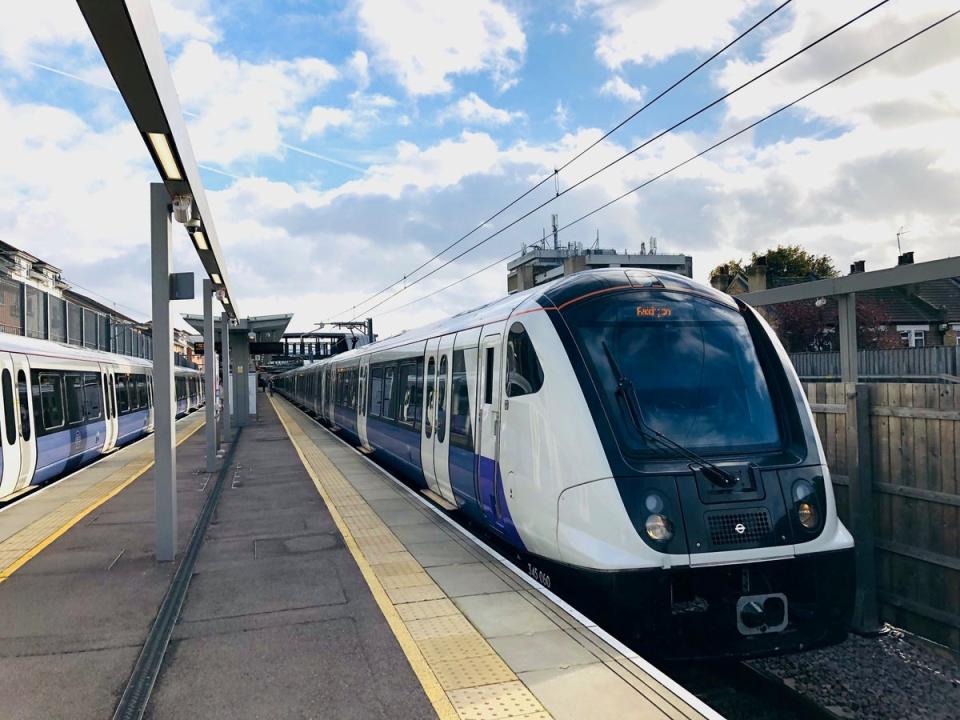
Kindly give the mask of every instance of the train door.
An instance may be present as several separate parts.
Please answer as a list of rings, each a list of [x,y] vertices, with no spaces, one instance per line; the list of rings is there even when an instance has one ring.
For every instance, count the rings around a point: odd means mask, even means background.
[[[358,378],[359,386],[357,392],[357,411],[358,433],[362,447],[370,449],[368,441],[367,430],[367,418],[368,402],[367,404],[368,384],[367,380],[369,373],[369,356],[361,358],[359,364]]]
[[[16,414],[20,460],[20,467],[18,483],[18,488],[27,486],[31,481],[35,472],[37,459],[36,444],[33,431],[33,413],[30,383],[30,368],[26,357],[22,355],[11,354],[12,375],[11,379],[14,383],[16,397],[15,401],[17,410]]]
[[[102,379],[102,385],[104,396],[104,401],[103,405],[105,422],[105,435],[103,449],[103,453],[110,452],[116,445],[118,434],[118,426],[115,396],[115,382],[113,374],[107,365],[101,365]]]
[[[484,328],[480,343],[479,372],[480,384],[477,427],[478,433],[477,498],[484,514],[495,526],[501,526],[503,521],[498,479],[499,471],[499,446],[501,387],[500,377],[501,369],[502,335],[499,328]]]
[[[7,496],[19,488],[21,463],[20,442],[17,426],[17,407],[15,397],[15,371],[10,353],[0,353],[0,414],[2,414],[2,426],[0,430],[2,446],[2,475],[0,475],[0,497]]]
[[[429,490],[439,495],[439,489],[435,473],[433,447],[435,434],[436,416],[436,383],[438,358],[439,338],[427,340],[425,355],[425,368],[421,433],[421,464],[425,481]]]

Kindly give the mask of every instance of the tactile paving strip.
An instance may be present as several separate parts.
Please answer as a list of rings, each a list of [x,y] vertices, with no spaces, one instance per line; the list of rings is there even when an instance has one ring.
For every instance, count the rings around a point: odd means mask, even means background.
[[[315,444],[288,410],[286,403],[274,400],[273,404],[287,432],[334,518],[385,616],[440,717],[484,720],[505,718],[546,719],[551,717],[529,689],[523,684],[437,585],[322,451]]]

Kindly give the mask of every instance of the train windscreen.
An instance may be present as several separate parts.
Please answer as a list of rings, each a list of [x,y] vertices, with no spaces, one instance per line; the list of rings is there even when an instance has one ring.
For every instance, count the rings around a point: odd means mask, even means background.
[[[601,391],[601,396],[618,435],[630,454],[662,453],[658,446],[650,444],[630,419],[629,406],[618,389],[624,379],[633,388],[644,423],[680,444],[703,453],[720,454],[766,451],[779,448],[781,443],[771,395],[745,318],[736,310],[691,294],[663,291],[638,291],[599,296],[573,303],[562,313]]]

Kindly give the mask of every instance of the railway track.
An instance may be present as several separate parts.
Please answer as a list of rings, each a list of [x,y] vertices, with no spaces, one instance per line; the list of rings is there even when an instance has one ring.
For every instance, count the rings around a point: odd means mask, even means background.
[[[675,666],[665,665],[660,668],[685,688],[730,720],[838,720],[838,716],[789,687],[778,678],[755,668],[746,662],[729,661],[725,662],[695,663]]]

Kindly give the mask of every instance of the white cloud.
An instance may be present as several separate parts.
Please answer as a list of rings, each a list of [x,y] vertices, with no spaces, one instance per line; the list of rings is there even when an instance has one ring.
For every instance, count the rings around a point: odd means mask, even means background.
[[[656,63],[680,52],[716,49],[737,34],[733,21],[764,0],[712,0],[705,2],[698,0],[633,0],[629,3],[618,0],[577,0],[578,10],[592,13],[599,21],[603,29],[596,43],[595,51],[597,56],[607,68],[618,69],[627,63],[645,64]]]
[[[366,90],[369,86],[370,82],[369,69],[369,60],[367,54],[361,50],[357,50],[351,56],[347,62],[346,67],[346,73],[355,80],[360,91]]]
[[[410,95],[419,96],[449,92],[453,88],[448,76],[462,74],[489,73],[502,88],[512,84],[525,52],[526,40],[518,17],[497,0],[460,0],[456,2],[438,3],[425,0],[354,0],[359,32],[372,50],[374,63],[381,72],[392,74]]]
[[[329,128],[347,126],[353,122],[353,113],[346,109],[333,107],[315,106],[311,110],[300,132],[303,138],[322,135]]]
[[[566,130],[569,124],[570,116],[569,110],[562,100],[558,100],[554,110],[554,121],[562,130]]]
[[[203,160],[228,165],[236,160],[281,154],[284,130],[291,128],[298,130],[303,124],[301,107],[340,75],[336,68],[326,61],[313,57],[254,63],[218,52],[208,43],[194,41],[187,44],[171,66],[183,107],[198,116],[189,123],[193,144]]]
[[[616,98],[624,102],[638,103],[643,100],[645,93],[645,88],[637,88],[631,85],[618,75],[614,75],[601,87],[599,92],[604,95],[608,95]]]
[[[523,112],[506,110],[492,106],[474,92],[467,94],[441,112],[440,117],[441,121],[455,119],[467,125],[504,125],[526,117]]]

